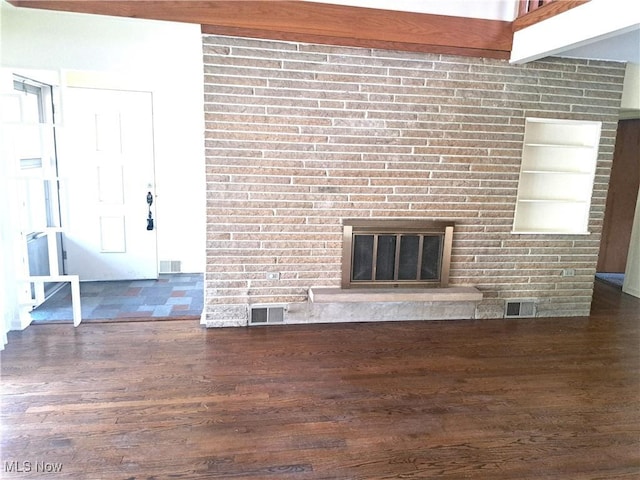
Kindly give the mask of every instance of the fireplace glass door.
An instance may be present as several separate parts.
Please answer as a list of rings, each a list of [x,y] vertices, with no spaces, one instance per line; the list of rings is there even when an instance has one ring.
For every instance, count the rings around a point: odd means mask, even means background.
[[[353,236],[353,250],[352,281],[418,281],[437,281],[439,277],[443,239],[443,235],[396,235],[382,234],[378,235],[364,234],[358,234]]]
[[[343,287],[372,286],[407,286],[414,285],[443,286],[447,284],[451,241],[453,226],[432,222],[427,225],[420,223],[405,222],[401,225],[396,222],[388,225],[379,221],[369,225],[364,225],[359,222],[345,221],[343,264]],[[447,226],[452,231],[447,235]]]

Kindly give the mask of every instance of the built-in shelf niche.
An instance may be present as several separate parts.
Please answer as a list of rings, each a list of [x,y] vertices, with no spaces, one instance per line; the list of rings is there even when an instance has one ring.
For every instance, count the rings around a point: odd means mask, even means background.
[[[513,228],[513,233],[532,234],[588,234],[588,221],[602,122],[534,118],[527,118],[525,126],[525,134],[522,160]]]

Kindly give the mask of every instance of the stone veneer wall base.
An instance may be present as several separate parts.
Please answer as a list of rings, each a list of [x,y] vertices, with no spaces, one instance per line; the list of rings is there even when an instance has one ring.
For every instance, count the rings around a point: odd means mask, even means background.
[[[354,322],[405,321],[476,319],[476,308],[483,296],[478,289],[471,287],[451,287],[449,288],[414,289],[379,289],[374,288],[346,290],[338,288],[310,288],[308,302],[291,303],[285,308],[283,324],[302,324]],[[237,320],[237,309],[245,309],[245,305],[236,305],[226,311],[221,311],[216,319],[207,321],[203,318],[202,323],[208,327],[246,326],[246,322]]]

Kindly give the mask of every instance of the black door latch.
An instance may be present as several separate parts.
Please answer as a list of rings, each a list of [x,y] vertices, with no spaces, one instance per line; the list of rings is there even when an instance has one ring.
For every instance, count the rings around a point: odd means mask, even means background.
[[[151,192],[148,192],[146,199],[148,206],[148,212],[147,225],[146,230],[150,231],[154,229],[154,221],[152,215],[151,206],[153,203],[153,196]]]

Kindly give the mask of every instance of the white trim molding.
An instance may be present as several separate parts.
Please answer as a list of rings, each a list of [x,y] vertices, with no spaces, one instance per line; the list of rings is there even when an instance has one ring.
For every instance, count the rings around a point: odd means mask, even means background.
[[[635,31],[640,29],[640,9],[633,7],[630,2],[622,0],[592,0],[584,4],[525,28],[514,33],[510,64],[522,64],[553,55],[561,56],[562,52]]]

